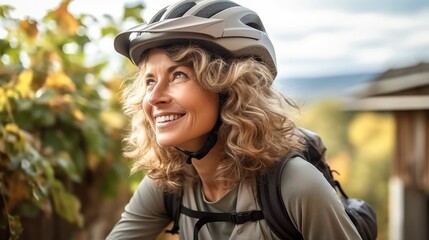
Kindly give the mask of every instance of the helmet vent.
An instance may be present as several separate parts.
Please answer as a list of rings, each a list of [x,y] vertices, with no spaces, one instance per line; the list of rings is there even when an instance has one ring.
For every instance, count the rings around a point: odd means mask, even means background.
[[[161,19],[162,15],[166,12],[167,8],[166,6],[165,8],[164,8],[157,13],[150,21],[149,24],[156,22],[157,22]]]
[[[181,17],[191,8],[197,4],[194,2],[184,2],[184,3],[178,6],[170,11],[165,18],[165,19],[169,19]]]
[[[265,29],[262,23],[262,22],[258,16],[254,14],[247,14],[241,18],[241,22],[246,25],[253,28],[258,30],[261,31],[265,32]]]
[[[194,15],[198,17],[209,18],[218,13],[224,10],[232,7],[239,6],[239,5],[233,2],[226,1],[224,2],[216,2],[205,7],[198,11],[198,12]]]

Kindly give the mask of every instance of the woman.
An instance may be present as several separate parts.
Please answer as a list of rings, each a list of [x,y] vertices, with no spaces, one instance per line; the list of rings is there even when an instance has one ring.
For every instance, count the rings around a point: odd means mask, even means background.
[[[140,67],[134,81],[125,84],[123,99],[125,113],[131,117],[131,130],[126,140],[126,156],[134,160],[133,171],[144,170],[146,175],[127,205],[121,218],[107,238],[112,239],[154,239],[170,222],[164,206],[164,192],[172,192],[181,196],[183,206],[197,211],[214,212],[235,212],[260,209],[256,196],[255,178],[264,173],[290,151],[302,149],[300,138],[294,131],[294,123],[288,118],[287,111],[292,103],[271,87],[277,72],[274,50],[261,22],[256,13],[233,2],[212,0],[196,1],[185,0],[163,9],[146,24],[139,25],[119,34],[115,39],[115,49]],[[305,239],[360,239],[358,233],[347,216],[337,195],[322,175],[313,165],[298,157],[288,162],[282,174],[282,198],[295,226]],[[207,223],[197,234],[200,239],[278,239],[263,219],[238,225],[228,222]],[[180,221],[180,239],[193,239],[196,219],[181,214]]]

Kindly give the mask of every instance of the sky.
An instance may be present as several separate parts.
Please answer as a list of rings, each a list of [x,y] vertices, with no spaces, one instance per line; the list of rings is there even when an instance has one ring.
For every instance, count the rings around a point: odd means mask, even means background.
[[[236,2],[257,12],[261,18],[276,50],[278,70],[278,77],[289,78],[302,78],[318,76],[331,76],[381,72],[388,69],[413,65],[424,61],[429,62],[429,0],[292,0],[236,0]],[[73,0],[69,10],[73,13],[90,13],[96,16],[107,14],[119,17],[125,4],[136,4],[136,0],[113,1],[109,2],[105,0]],[[59,0],[43,0],[29,6],[28,0],[0,0],[0,4],[8,4],[14,6],[13,16],[30,16],[37,19],[44,15],[46,11],[58,5]],[[144,19],[148,20],[161,8],[176,1],[174,0],[142,0],[146,8],[143,12]]]

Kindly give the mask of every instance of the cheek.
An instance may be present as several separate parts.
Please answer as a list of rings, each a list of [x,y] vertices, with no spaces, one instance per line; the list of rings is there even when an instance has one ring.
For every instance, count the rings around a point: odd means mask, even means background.
[[[204,119],[205,123],[211,123],[208,125],[214,125],[217,120],[218,116],[218,109],[219,107],[218,98],[217,94],[215,94],[206,92],[200,96],[201,97],[193,100],[198,103],[198,107],[199,111]]]

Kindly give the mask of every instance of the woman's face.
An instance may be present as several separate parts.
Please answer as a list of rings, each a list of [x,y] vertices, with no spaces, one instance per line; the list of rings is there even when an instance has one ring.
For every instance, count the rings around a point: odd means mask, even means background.
[[[146,59],[144,71],[142,75],[146,84],[146,92],[143,102],[144,111],[150,122],[155,133],[158,144],[164,147],[177,147],[189,151],[196,151],[200,149],[217,120],[219,99],[217,93],[207,91],[201,87],[195,78],[194,70],[188,66],[180,65],[174,61],[161,49],[155,49],[151,51]]]

